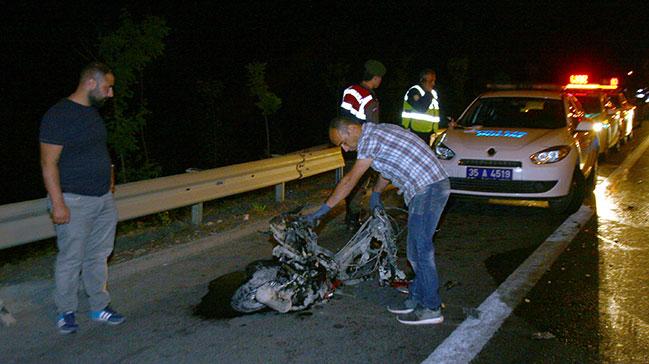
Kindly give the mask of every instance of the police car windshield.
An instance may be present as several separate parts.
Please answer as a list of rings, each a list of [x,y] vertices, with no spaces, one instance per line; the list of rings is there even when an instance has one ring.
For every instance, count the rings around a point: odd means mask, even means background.
[[[610,95],[608,99],[616,108],[621,108],[622,104],[621,105],[621,101],[617,95]]]
[[[565,127],[566,123],[566,119],[561,100],[556,100],[539,98],[521,97],[491,97],[478,99],[459,121],[460,125],[467,127],[480,125],[486,127],[528,128],[551,129]]]
[[[588,114],[596,114],[602,112],[602,108],[599,97],[598,95],[577,95],[578,100],[579,100],[583,107],[585,112]]]

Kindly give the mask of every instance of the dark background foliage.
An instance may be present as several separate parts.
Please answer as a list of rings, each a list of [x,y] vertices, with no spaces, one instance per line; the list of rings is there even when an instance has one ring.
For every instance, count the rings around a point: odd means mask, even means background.
[[[3,76],[0,86],[0,148],[2,167],[0,204],[44,197],[38,161],[38,126],[42,115],[53,103],[75,90],[79,68],[97,57],[98,39],[118,28],[120,15],[126,9],[136,22],[151,14],[165,19],[170,31],[165,40],[165,52],[144,70],[140,84],[149,110],[145,135],[150,155],[162,168],[163,176],[183,172],[187,168],[210,168],[262,158],[265,147],[264,121],[247,86],[246,65],[253,62],[266,63],[266,81],[270,90],[283,100],[281,108],[269,117],[271,153],[284,153],[327,142],[327,122],[336,114],[342,88],[360,79],[363,62],[370,57],[381,60],[389,69],[378,92],[382,105],[382,121],[397,123],[404,91],[416,81],[419,70],[426,67],[436,68],[443,114],[456,116],[488,82],[527,82],[564,83],[570,73],[585,72],[595,79],[617,76],[627,85],[646,84],[649,63],[647,11],[643,2],[511,2],[403,1],[333,1],[321,6],[309,1],[184,1],[130,2],[89,0],[82,2],[16,1],[3,7],[0,24],[0,70]],[[627,70],[635,70],[634,77],[626,77]]]

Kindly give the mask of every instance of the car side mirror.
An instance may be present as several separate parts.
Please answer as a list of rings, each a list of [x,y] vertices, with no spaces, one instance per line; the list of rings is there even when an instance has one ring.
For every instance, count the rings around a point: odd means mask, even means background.
[[[456,119],[451,116],[448,116],[446,117],[448,128],[454,128],[458,126]]]

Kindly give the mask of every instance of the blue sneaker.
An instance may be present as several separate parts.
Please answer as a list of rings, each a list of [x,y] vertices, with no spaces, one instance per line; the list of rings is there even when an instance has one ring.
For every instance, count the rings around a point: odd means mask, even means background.
[[[90,319],[94,321],[99,322],[105,323],[111,325],[119,325],[125,321],[125,317],[121,315],[108,306],[102,310],[96,311],[90,311]]]
[[[78,326],[75,320],[75,313],[72,311],[67,311],[69,312],[59,313],[57,321],[57,326],[61,334],[70,334],[75,332],[78,330]]]

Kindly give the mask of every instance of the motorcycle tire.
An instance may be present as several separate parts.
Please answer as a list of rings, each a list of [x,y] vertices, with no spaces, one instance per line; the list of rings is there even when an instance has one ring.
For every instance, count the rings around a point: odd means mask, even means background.
[[[230,302],[232,308],[239,312],[246,313],[250,313],[261,310],[267,306],[259,302],[255,299],[255,295],[258,288],[274,279],[277,275],[277,268],[271,267],[266,268],[262,268],[253,274],[251,279],[238,288],[233,295]]]
[[[245,268],[246,274],[247,272],[248,277],[253,277],[254,273],[261,269],[266,268],[277,267],[282,264],[276,259],[263,259],[261,260],[256,260],[248,264]]]

